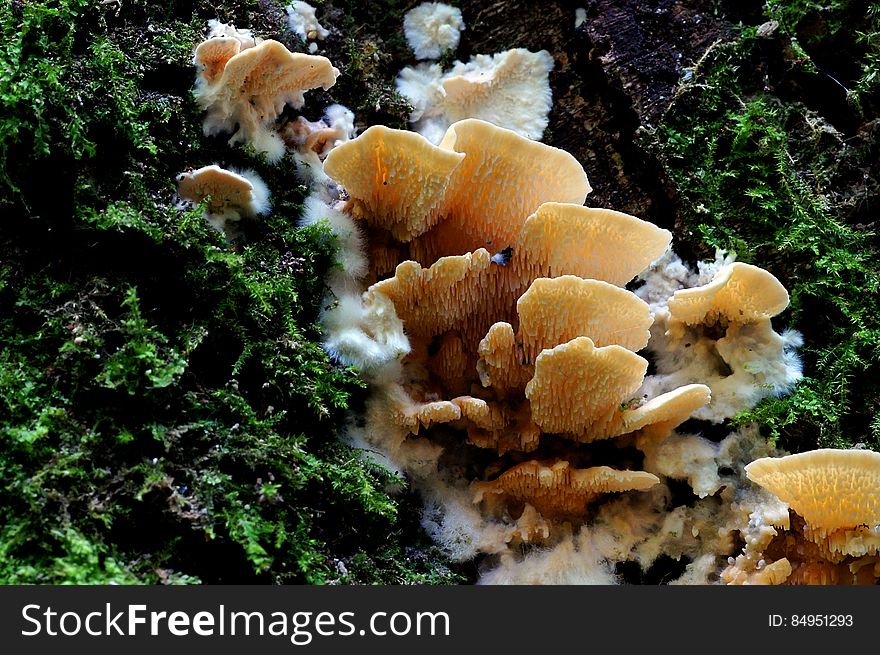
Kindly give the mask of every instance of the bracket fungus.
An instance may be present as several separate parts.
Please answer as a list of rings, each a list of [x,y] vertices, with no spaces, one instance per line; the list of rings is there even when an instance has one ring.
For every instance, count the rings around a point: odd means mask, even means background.
[[[490,482],[476,482],[472,484],[476,502],[486,502],[489,506],[498,505],[501,499],[529,504],[542,517],[556,519],[563,517],[583,517],[587,505],[604,494],[648,489],[659,483],[659,478],[649,473],[638,471],[618,471],[606,466],[577,469],[571,467],[567,461],[541,462],[532,460],[512,467]]]
[[[624,286],[668,249],[672,237],[668,231],[629,215],[611,210],[584,207],[570,203],[544,202],[526,221],[523,227],[522,242],[529,244],[528,267],[532,275],[554,277],[568,272],[581,277],[599,279],[618,286]]]
[[[820,449],[779,458],[763,458],[749,464],[745,469],[749,479],[762,486],[785,502],[806,521],[808,527],[816,534],[824,536],[842,529],[853,529],[863,525],[873,528],[880,525],[880,453],[864,450]]]
[[[349,210],[355,217],[362,218],[369,224],[385,227],[398,241],[407,241],[429,228],[438,220],[445,189],[453,172],[465,155],[433,147],[418,135],[381,126],[373,126],[364,131],[359,137],[336,149],[329,154],[324,164],[325,173],[343,185],[351,197]]]
[[[718,252],[715,262],[700,265],[699,272],[693,273],[671,254],[666,255],[641,276],[646,283],[635,292],[648,303],[655,317],[648,349],[655,363],[657,372],[645,385],[642,393],[657,394],[688,383],[701,382],[712,388],[712,402],[695,413],[694,418],[720,422],[752,407],[767,396],[779,396],[787,393],[802,376],[801,363],[796,351],[802,342],[799,334],[791,329],[778,334],[770,322],[788,306],[789,296],[783,285],[769,272],[754,266],[734,261],[723,252]]]
[[[588,335],[598,347],[615,344],[636,352],[647,346],[652,318],[646,303],[620,287],[595,279],[585,279],[572,274],[554,278],[537,278],[517,301],[520,340],[525,357],[533,362],[541,351],[569,341],[581,335]]]
[[[525,396],[529,400],[534,421],[546,432],[570,435],[575,440],[585,442],[622,435],[648,429],[656,423],[661,423],[664,437],[710,399],[709,389],[703,385],[689,385],[664,394],[634,408],[627,405],[642,382],[649,362],[616,344],[596,349],[589,337],[579,337],[543,352],[536,359],[534,376],[525,387]],[[656,428],[649,431],[653,434],[659,432]]]
[[[748,478],[771,493],[784,504],[785,516],[778,512],[772,530],[764,530],[761,538],[748,541],[745,551],[732,561],[722,575],[725,581],[735,583],[794,584],[876,584],[880,579],[880,453],[863,450],[820,449],[792,455],[760,458],[744,467]],[[775,573],[771,577],[762,572],[771,565]]]
[[[182,173],[177,176],[178,194],[181,199],[195,203],[207,200],[205,217],[212,226],[219,231],[224,231],[228,222],[233,222],[245,217],[252,218],[266,213],[269,209],[269,191],[262,179],[252,170],[238,172],[221,168],[217,165],[210,165],[195,170]]]
[[[395,379],[375,382],[375,400],[385,411],[367,414],[387,425],[367,425],[370,434],[396,434],[393,450],[404,460],[407,438],[448,439],[453,434],[479,448],[524,455],[548,443],[582,443],[629,434],[663,437],[709,399],[708,387],[689,384],[657,398],[634,400],[649,363],[634,352],[647,344],[651,319],[648,305],[622,287],[668,248],[670,233],[629,215],[580,206],[591,189],[585,172],[571,155],[485,122],[471,119],[452,125],[436,147],[419,135],[376,126],[330,152],[324,170],[347,191],[346,211],[396,243],[401,260],[408,254],[416,260],[400,261],[390,278],[374,270],[376,281],[364,294],[365,304],[380,296],[389,299],[413,346]],[[492,497],[490,514],[501,516],[508,501],[519,515],[527,504],[549,530],[524,531],[525,538],[543,539],[553,533],[552,522],[561,516],[583,523],[585,506],[601,491],[645,490],[659,481],[650,473],[604,467],[575,468],[564,458],[549,466],[530,459],[502,472],[493,482],[473,480],[477,499]],[[559,502],[502,487],[529,471],[557,471],[549,494]],[[501,264],[488,250],[507,251]]]
[[[553,102],[548,76],[554,65],[553,57],[546,51],[532,52],[523,48],[517,48],[493,55],[476,55],[468,63],[456,62],[449,71],[444,72],[439,64],[424,63],[401,70],[396,81],[397,90],[415,107],[409,118],[414,129],[433,143],[439,143],[448,127],[454,123],[469,118],[477,118],[511,130],[530,139],[540,139],[549,122],[548,116]]]
[[[667,305],[672,319],[688,325],[700,323],[709,323],[722,318],[730,323],[744,324],[769,319],[784,310],[789,305],[789,296],[786,290],[776,278],[766,270],[739,262],[734,262],[720,269],[708,285],[677,291]]]
[[[662,308],[625,287],[668,251],[671,233],[628,214],[582,206],[592,187],[581,165],[569,154],[479,119],[466,119],[450,125],[435,145],[418,134],[375,126],[330,151],[323,171],[346,191],[337,208],[363,227],[370,259],[361,306],[383,305],[400,325],[395,337],[409,347],[386,352],[378,338],[334,355],[344,363],[360,365],[372,389],[363,427],[354,428],[350,441],[376,452],[409,475],[430,501],[442,506],[450,530],[481,551],[516,560],[511,548],[564,546],[598,520],[610,525],[604,507],[640,495],[655,514],[668,493],[661,477],[638,467],[657,464],[662,443],[674,429],[710,402],[710,388],[695,378],[652,393],[648,361],[641,354],[655,338],[658,322],[665,335],[675,288],[664,295]],[[706,572],[710,555],[732,550],[733,540],[706,528],[718,500],[708,493],[726,494],[719,472],[722,448],[709,447],[685,472],[700,483],[701,509],[682,509],[655,527],[664,539],[683,535],[685,515],[693,522],[690,550]],[[732,316],[758,320],[730,323],[729,329],[761,339],[755,326],[767,321],[744,296],[731,293],[718,281],[713,298],[730,298]],[[329,342],[346,329],[369,337],[373,325],[365,320],[348,326],[325,321]],[[644,538],[645,562],[658,557],[660,536]],[[752,269],[739,267],[724,275],[735,283]],[[710,554],[695,551],[701,534]],[[691,470],[699,465],[713,470],[704,474]]]
[[[339,72],[327,58],[299,53],[291,53],[282,43],[272,40],[253,42],[222,32],[197,45],[193,58],[198,70],[194,95],[201,107],[207,111],[203,128],[206,135],[233,132],[229,144],[245,142],[274,162],[281,159],[285,152],[283,140],[275,130],[275,122],[287,104],[298,109],[304,104],[304,91],[317,88],[327,89],[334,85]]]

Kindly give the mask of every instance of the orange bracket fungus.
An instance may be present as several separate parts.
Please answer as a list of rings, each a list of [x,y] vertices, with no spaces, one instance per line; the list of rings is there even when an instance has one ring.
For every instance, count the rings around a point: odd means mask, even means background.
[[[673,320],[686,324],[708,323],[714,320],[723,319],[730,323],[739,324],[753,323],[771,318],[789,306],[789,297],[787,291],[772,274],[755,266],[734,262],[723,267],[714,276],[711,282],[703,286],[676,291],[668,305],[669,312]]]
[[[880,578],[880,453],[863,450],[820,449],[782,457],[768,457],[757,459],[744,468],[748,478],[768,491],[784,505],[785,513],[778,512],[772,529],[764,531],[764,538],[748,541],[743,553],[731,561],[722,576],[725,581],[734,583],[799,584],[876,584]],[[761,522],[752,516],[750,524]],[[772,567],[773,575],[765,573]]]
[[[184,200],[197,203],[207,200],[205,217],[215,229],[222,231],[226,228],[227,222],[234,222],[243,217],[250,218],[267,213],[269,206],[269,190],[258,175],[252,171],[244,171],[238,172],[224,169],[216,165],[211,165],[177,175],[178,195]]]
[[[800,335],[790,329],[779,334],[773,330],[771,320],[788,307],[789,297],[783,285],[769,272],[752,265],[734,261],[720,252],[714,263],[701,264],[699,273],[691,273],[674,255],[668,254],[640,277],[647,283],[635,292],[648,303],[655,317],[648,349],[656,366],[656,373],[646,384],[643,393],[657,394],[682,385],[700,381],[712,389],[712,402],[694,413],[695,418],[720,422],[752,407],[765,397],[786,394],[802,376],[801,363],[795,351],[802,343]]]
[[[479,119],[452,123],[435,145],[419,134],[375,126],[330,151],[323,171],[345,190],[341,200],[328,210],[347,217],[360,227],[368,260],[359,297],[348,291],[328,300],[324,318],[327,348],[340,362],[359,366],[372,388],[363,422],[350,427],[347,440],[408,476],[425,497],[424,526],[454,557],[493,554],[496,567],[485,580],[564,581],[565,574],[534,571],[556,560],[533,547],[586,557],[594,569],[572,566],[574,579],[614,579],[608,563],[632,559],[647,567],[662,553],[689,558],[688,579],[703,579],[720,571],[720,562],[734,551],[733,534],[747,502],[735,507],[736,487],[728,474],[743,458],[766,453],[756,432],[743,431],[718,444],[700,444],[699,456],[680,466],[671,461],[689,441],[673,430],[709,404],[713,394],[698,376],[673,384],[648,373],[653,341],[673,340],[703,323],[723,323],[725,335],[703,351],[716,359],[741,347],[743,341],[779,338],[768,323],[787,303],[787,294],[769,273],[740,263],[723,270],[706,291],[674,292],[705,283],[696,276],[660,292],[659,275],[634,293],[626,287],[637,276],[650,275],[668,256],[671,233],[625,213],[582,206],[591,186],[582,166],[569,154]],[[672,507],[664,475],[692,480],[698,500],[691,506]],[[755,281],[764,284],[760,293],[748,285]],[[382,320],[369,314],[382,306]]]
[[[261,41],[244,38],[234,28],[218,29],[215,25],[207,39],[196,47],[194,56],[197,72],[195,95],[201,107],[207,111],[204,124],[205,135],[234,132],[229,142],[233,144],[242,142],[248,144],[271,161],[279,161],[284,154],[284,143],[275,129],[275,122],[287,104],[299,109],[304,104],[304,91],[317,88],[327,89],[334,85],[339,72],[327,58],[288,51],[284,45],[274,40]]]
[[[582,517],[588,504],[603,494],[648,489],[660,482],[657,477],[646,472],[618,471],[605,466],[574,470],[566,461],[548,462],[529,461],[510,468],[492,482],[474,482],[475,501],[496,504],[501,500],[528,503],[543,516],[560,517]]]
[[[448,72],[428,62],[400,71],[397,88],[413,103],[413,132],[372,125],[356,138],[353,113],[339,105],[329,106],[321,120],[294,119],[278,125],[284,107],[302,108],[306,90],[333,87],[340,72],[326,58],[297,53],[228,24],[210,21],[208,38],[195,49],[196,99],[206,111],[205,134],[230,133],[229,144],[245,143],[275,163],[291,148],[298,175],[311,187],[299,224],[327,223],[340,242],[321,314],[325,348],[335,361],[358,368],[370,389],[363,415],[350,422],[345,439],[381,464],[406,476],[423,497],[422,525],[450,557],[464,559],[481,554],[483,582],[614,583],[617,563],[634,562],[646,572],[661,555],[682,562],[677,583],[779,584],[876,582],[880,574],[880,455],[864,451],[818,451],[780,458],[755,426],[741,426],[719,441],[709,441],[687,419],[722,422],[770,395],[786,394],[801,376],[797,332],[772,328],[790,301],[784,284],[769,272],[719,251],[715,260],[688,267],[673,253],[671,232],[623,212],[583,206],[592,186],[581,164],[571,153],[537,142],[548,123],[552,55],[518,49],[455,63]],[[206,206],[206,217],[215,228],[268,211],[268,190],[255,174],[209,166],[178,175],[180,198]],[[407,15],[408,29],[421,20],[417,57],[431,57],[456,44],[462,15],[446,5],[427,3]],[[327,34],[306,2],[291,3],[289,24],[314,50]],[[695,495],[684,500],[672,480],[686,480]]]
[[[853,529],[861,525],[873,528],[880,525],[880,453],[864,450],[844,450],[821,449],[779,458],[763,458],[750,463],[745,470],[749,478],[778,497],[805,520],[809,528],[817,535],[824,536],[842,529]]]

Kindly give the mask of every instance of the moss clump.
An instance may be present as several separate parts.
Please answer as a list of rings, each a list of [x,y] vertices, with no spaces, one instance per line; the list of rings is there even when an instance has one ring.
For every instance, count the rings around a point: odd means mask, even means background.
[[[791,291],[792,306],[782,320],[805,333],[805,379],[788,398],[767,400],[739,421],[758,420],[787,448],[796,450],[822,446],[850,447],[859,441],[880,449],[880,383],[880,274],[876,234],[865,223],[867,184],[876,179],[876,135],[857,127],[868,118],[857,114],[866,107],[871,88],[862,84],[861,107],[848,106],[844,93],[821,100],[800,92],[807,87],[831,84],[824,65],[818,65],[789,34],[799,30],[808,12],[797,13],[795,6],[815,3],[785,3],[767,8],[787,28],[767,37],[754,27],[743,29],[737,39],[714,46],[686,76],[670,109],[652,137],[681,204],[678,230],[682,239],[701,240],[709,247],[734,250],[742,260],[754,262],[773,271]],[[871,60],[867,54],[851,69],[852,78],[834,81],[853,85]],[[833,3],[835,11],[852,11],[855,3]],[[851,135],[844,130],[857,126]]]
[[[405,129],[412,108],[407,100],[396,91],[395,80],[397,72],[394,68],[394,60],[383,47],[383,43],[370,39],[347,35],[344,40],[344,50],[340,59],[343,66],[344,75],[339,78],[340,91],[358,99],[352,109],[359,118],[370,124],[380,124],[397,129]]]
[[[328,1],[320,5],[319,15],[324,26],[334,28],[331,36],[321,42],[321,53],[331,59],[341,72],[333,92],[350,100],[346,104],[355,114],[359,124],[367,126],[379,124],[398,129],[405,129],[412,106],[396,90],[396,77],[403,65],[412,55],[404,39],[402,27],[404,13],[418,3],[411,0],[378,0],[368,3],[346,0]]]
[[[336,246],[326,229],[294,227],[305,190],[295,183],[290,161],[274,167],[201,134],[201,115],[192,98],[191,52],[209,18],[234,19],[271,37],[266,18],[284,14],[264,1],[232,4],[127,2],[119,5],[72,0],[21,3],[1,0],[0,26],[6,46],[0,57],[0,203],[5,219],[0,226],[0,503],[0,582],[104,583],[453,581],[459,578],[425,548],[412,555],[402,544],[417,542],[417,526],[399,523],[397,502],[383,491],[397,477],[363,461],[336,439],[344,408],[361,394],[358,376],[331,363],[320,347],[315,318],[325,291],[322,280]],[[186,211],[175,206],[175,174],[211,162],[255,168],[273,190],[273,212],[266,220],[243,223],[241,238],[231,243],[206,225],[199,209]]]

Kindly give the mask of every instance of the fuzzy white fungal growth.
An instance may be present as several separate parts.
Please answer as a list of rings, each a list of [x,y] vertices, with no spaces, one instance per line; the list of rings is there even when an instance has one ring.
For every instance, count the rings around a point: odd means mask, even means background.
[[[674,580],[670,581],[669,585],[707,585],[717,581],[717,562],[718,558],[712,554],[705,554],[699,556],[693,561],[686,566],[685,571],[680,577]]]
[[[320,318],[328,334],[323,346],[332,357],[343,364],[353,366],[368,374],[408,353],[410,349],[409,342],[403,330],[403,324],[397,316],[392,303],[383,297],[378,296],[368,303],[364,303],[360,295],[342,295],[336,304],[325,310]]]
[[[326,148],[322,154],[326,155],[329,151],[329,149],[354,138],[356,134],[355,119],[353,112],[341,104],[333,104],[325,109],[324,117],[330,128],[336,132],[337,138],[329,148]]]
[[[388,417],[398,412],[402,406],[413,407],[405,391],[398,381],[403,378],[402,368],[397,360],[379,369],[370,370],[370,380],[375,391],[367,402],[366,413],[368,418],[358,437],[373,449],[386,456],[398,467],[401,473],[405,471],[412,481],[422,482],[436,476],[438,459],[443,452],[442,447],[424,438],[412,438],[406,429],[387,422]],[[429,493],[450,493],[443,481],[432,486]],[[382,417],[384,421],[376,421],[375,417]]]
[[[248,29],[239,29],[230,23],[222,23],[214,17],[208,23],[208,38],[210,39],[226,37],[236,39],[241,45],[242,50],[256,46],[264,41]]]
[[[487,520],[472,503],[472,496],[463,490],[444,484],[435,484],[426,489],[421,525],[450,558],[461,561],[472,558],[481,552],[488,553],[497,553],[503,551],[510,538],[511,527]]]
[[[307,3],[300,0],[295,0],[286,9],[288,16],[288,23],[289,29],[298,35],[303,41],[307,42],[326,39],[330,32],[317,21],[315,8]],[[317,46],[313,43],[309,45]]]
[[[657,443],[649,442],[642,445],[642,449],[646,451],[645,470],[674,479],[686,479],[698,497],[704,498],[718,491],[722,484],[716,465],[719,449],[718,445],[695,435],[679,435],[675,433]]]
[[[339,246],[334,263],[338,266],[329,273],[328,284],[333,292],[339,295],[348,292],[360,292],[360,281],[366,273],[368,265],[363,235],[350,216],[327,205],[317,195],[311,195],[305,200],[303,212],[298,223],[303,226],[324,223],[329,227],[337,239]]]
[[[231,169],[250,183],[252,187],[252,201],[244,215],[250,217],[261,216],[267,214],[270,208],[270,192],[268,187],[259,175],[254,171],[250,169],[241,170]]]
[[[331,271],[327,280],[332,295],[326,299],[321,321],[325,329],[324,349],[335,359],[345,365],[354,366],[367,373],[392,362],[409,351],[410,347],[401,322],[397,316],[392,303],[383,296],[376,296],[364,303],[361,280],[366,273],[368,264],[361,232],[350,216],[327,205],[320,195],[313,195],[306,199],[304,210],[299,221],[299,225],[327,224],[340,243],[336,258],[337,268]]]
[[[669,478],[686,480],[700,499],[713,495],[727,484],[735,483],[742,475],[744,467],[755,458],[765,456],[773,452],[752,426],[734,432],[719,443],[714,443],[695,435],[684,435],[675,433],[658,442],[651,439],[638,439],[637,446],[645,452],[645,470]],[[730,472],[725,475],[720,474],[721,469]]]
[[[514,131],[528,138],[539,140],[547,126],[553,101],[548,76],[554,65],[553,57],[546,50],[533,53],[521,47],[493,55],[477,55],[467,63],[457,62],[445,74],[438,64],[422,64],[402,69],[396,81],[398,91],[412,103],[414,109],[409,118],[413,129],[435,144],[439,143],[448,127],[454,122],[468,118],[477,118]]]
[[[521,585],[525,584],[610,585],[619,583],[613,569],[613,564],[604,558],[586,532],[582,532],[576,537],[569,537],[551,549],[537,551],[520,560],[508,553],[502,555],[499,565],[483,575],[480,584],[509,584]]]
[[[320,317],[325,332],[323,346],[331,357],[344,365],[357,367],[366,376],[374,375],[393,366],[398,359],[410,351],[410,345],[392,302],[383,296],[376,296],[365,301],[363,279],[369,269],[363,234],[350,215],[338,209],[339,187],[323,171],[322,160],[333,147],[355,137],[354,114],[344,106],[336,104],[327,108],[321,121],[311,122],[299,117],[283,135],[295,147],[293,154],[299,177],[311,187],[312,193],[305,201],[298,225],[326,224],[337,239],[339,245],[335,261],[336,266],[329,272],[326,280],[330,291]],[[383,445],[367,440],[381,450]]]
[[[223,23],[216,19],[212,19],[208,21],[208,30],[207,39],[218,38],[233,38],[239,41],[241,50],[254,47],[264,40],[254,36],[251,30],[247,29],[238,29],[232,24]]]
[[[443,71],[439,64],[422,63],[412,67],[407,67],[400,71],[396,81],[397,91],[412,104],[413,108],[409,118],[412,128],[434,144],[439,143],[451,121],[444,116],[442,110],[445,94],[442,87]]]
[[[403,26],[406,39],[417,59],[438,59],[445,51],[457,48],[460,40],[460,34],[465,28],[461,12],[458,8],[441,3],[433,2],[427,2],[419,5],[405,14]]]

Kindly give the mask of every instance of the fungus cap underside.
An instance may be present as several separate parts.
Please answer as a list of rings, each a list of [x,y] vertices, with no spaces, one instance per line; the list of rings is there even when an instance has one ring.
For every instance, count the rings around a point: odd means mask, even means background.
[[[777,496],[805,519],[810,528],[820,534],[863,525],[873,527],[880,524],[880,453],[864,450],[819,449],[783,457],[757,459],[744,468],[748,478]]]

